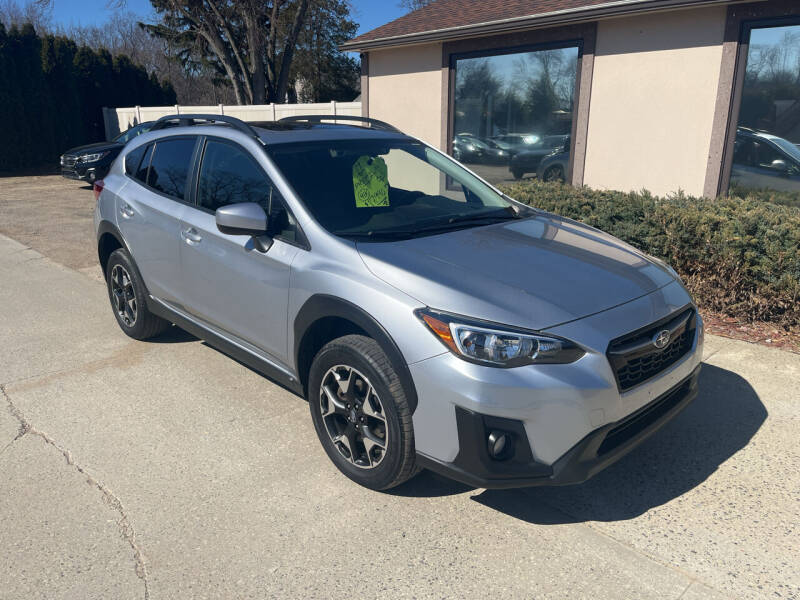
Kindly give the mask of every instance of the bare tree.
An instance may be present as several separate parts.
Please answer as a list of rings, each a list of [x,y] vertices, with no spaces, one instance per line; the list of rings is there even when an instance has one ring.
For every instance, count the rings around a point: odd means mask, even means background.
[[[151,0],[160,20],[159,24],[146,26],[150,32],[187,50],[186,56],[199,54],[201,63],[217,67],[233,87],[238,104],[258,104],[266,102],[284,102],[286,98],[291,66],[298,36],[307,16],[308,0]]]
[[[411,12],[415,11],[428,5],[436,0],[401,0],[399,6]]]

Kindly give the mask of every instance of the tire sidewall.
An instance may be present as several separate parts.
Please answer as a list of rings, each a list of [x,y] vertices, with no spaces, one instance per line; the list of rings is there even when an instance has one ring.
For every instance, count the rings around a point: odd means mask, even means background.
[[[146,294],[137,270],[126,250],[119,248],[110,255],[106,268],[106,274],[107,292],[113,313],[120,327],[127,335],[138,339],[144,332],[146,308]],[[111,282],[111,273],[115,265],[120,265],[126,270],[130,277],[136,300],[137,316],[133,326],[128,326],[120,317],[117,310]]]
[[[328,456],[341,472],[361,485],[376,490],[384,489],[392,484],[402,466],[404,446],[398,411],[394,398],[390,392],[388,379],[370,356],[336,340],[323,348],[314,360],[309,373],[308,400],[313,423],[320,441]],[[364,469],[355,466],[342,456],[331,440],[321,415],[319,394],[322,380],[328,370],[337,365],[343,365],[351,367],[362,373],[369,381],[377,393],[386,416],[386,425],[389,435],[387,451],[382,461],[376,468]]]
[[[559,166],[553,166],[547,168],[544,173],[543,180],[547,182],[563,182],[564,180],[563,169]]]

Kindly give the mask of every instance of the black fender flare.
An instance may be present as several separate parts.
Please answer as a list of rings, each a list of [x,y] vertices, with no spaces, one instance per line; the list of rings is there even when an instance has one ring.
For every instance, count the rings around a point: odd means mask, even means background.
[[[317,294],[310,297],[299,310],[294,322],[294,356],[296,368],[300,370],[300,353],[305,335],[316,321],[328,317],[335,317],[344,319],[353,323],[377,341],[391,362],[401,382],[412,413],[416,410],[418,399],[415,386],[408,366],[398,346],[391,336],[375,318],[358,306],[346,300],[326,294]],[[302,381],[305,377],[298,372]],[[308,382],[303,381],[304,385]]]

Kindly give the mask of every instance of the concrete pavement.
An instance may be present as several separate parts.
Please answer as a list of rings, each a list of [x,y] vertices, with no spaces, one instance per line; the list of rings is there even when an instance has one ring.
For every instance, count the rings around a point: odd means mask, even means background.
[[[797,525],[800,503],[800,356],[736,341],[709,336],[700,397],[681,416],[636,451],[583,486],[497,492],[471,489],[425,473],[392,493],[376,493],[355,486],[335,470],[316,439],[305,402],[187,334],[174,330],[156,342],[140,343],[125,337],[116,325],[101,283],[0,235],[0,598],[326,598],[330,597],[483,598],[491,594],[505,598],[795,598],[800,596],[800,548]]]

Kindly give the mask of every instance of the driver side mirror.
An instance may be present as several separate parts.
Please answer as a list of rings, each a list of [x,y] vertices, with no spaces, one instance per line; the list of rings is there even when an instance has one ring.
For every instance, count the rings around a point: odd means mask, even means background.
[[[777,159],[771,162],[770,168],[775,171],[781,173],[787,173],[789,169],[788,165],[783,159]]]
[[[259,204],[251,202],[226,205],[217,209],[215,213],[215,220],[218,228],[222,233],[234,235],[248,235],[253,236],[256,248],[265,253],[271,245],[271,240],[265,236],[267,229],[267,216],[264,210]]]

